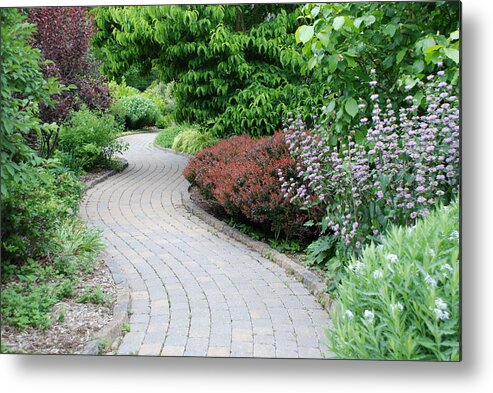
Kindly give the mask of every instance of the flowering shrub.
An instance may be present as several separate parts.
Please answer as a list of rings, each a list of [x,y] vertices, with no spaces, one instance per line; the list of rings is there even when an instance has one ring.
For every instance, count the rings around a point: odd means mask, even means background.
[[[282,133],[277,133],[272,137],[265,137],[255,142],[250,136],[237,136],[220,142],[216,145],[199,151],[185,169],[184,175],[191,183],[197,185],[204,195],[216,201],[231,215],[243,217],[254,223],[260,224],[265,231],[272,232],[276,237],[283,233],[288,236],[301,239],[310,235],[311,230],[303,225],[308,219],[308,212],[303,212],[282,197],[277,172],[279,168],[285,172],[294,174],[294,162],[288,153]]]
[[[288,178],[279,172],[284,197],[306,208],[316,204],[325,208],[327,214],[322,223],[322,228],[328,236],[322,237],[311,248],[315,262],[323,262],[337,251],[347,255],[360,251],[364,243],[377,239],[390,223],[410,225],[419,217],[426,217],[431,207],[440,201],[449,202],[458,189],[459,181],[459,121],[458,98],[450,94],[452,87],[443,80],[444,71],[440,71],[437,76],[429,76],[427,85],[420,83],[419,87],[424,89],[425,110],[420,110],[419,102],[411,96],[407,98],[411,105],[407,108],[400,108],[397,114],[388,99],[384,110],[380,108],[377,93],[370,97],[373,104],[373,115],[371,120],[360,118],[361,129],[349,133],[348,141],[341,141],[336,147],[330,145],[322,130],[316,128],[312,134],[306,131],[301,121],[290,120],[290,125],[285,131],[290,153],[297,163],[298,176]],[[378,81],[371,81],[372,86],[377,85]]]
[[[383,237],[379,246],[371,245],[363,249],[360,260],[353,258],[338,289],[338,302],[332,314],[334,327],[329,336],[330,340],[329,347],[338,357],[368,359],[459,360],[459,204],[457,200],[449,206],[439,208],[424,219],[419,219],[414,227],[403,227],[395,226]]]
[[[128,129],[138,129],[147,126],[155,125],[160,113],[159,114],[159,109],[155,103],[149,98],[137,94],[125,97],[119,100],[113,107],[113,111],[119,119],[122,119]]]

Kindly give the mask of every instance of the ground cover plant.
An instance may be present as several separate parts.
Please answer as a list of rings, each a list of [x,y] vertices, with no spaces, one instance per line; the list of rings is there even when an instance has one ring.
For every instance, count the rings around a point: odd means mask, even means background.
[[[155,142],[158,145],[165,148],[172,148],[175,137],[184,130],[186,126],[178,125],[175,126],[167,127],[161,131],[159,133],[156,137]]]
[[[460,299],[459,282],[459,203],[456,199],[450,206],[442,206],[424,219],[419,219],[414,227],[395,226],[382,238],[380,246],[373,244],[364,248],[359,259],[353,258],[339,287],[337,305],[333,314],[334,328],[329,335],[331,349],[341,358],[359,359],[459,360],[459,303]]]
[[[43,144],[32,143],[32,135],[55,132],[58,136],[59,123],[46,124],[41,117],[53,110],[59,114],[60,98],[67,90],[53,77],[46,77],[44,70],[53,63],[46,63],[41,52],[28,44],[40,38],[34,35],[35,26],[26,22],[26,16],[14,9],[2,9],[0,14],[2,43],[1,48],[1,111],[0,126],[2,144],[1,159],[1,278],[2,282],[1,303],[2,326],[10,326],[20,330],[29,326],[45,330],[52,322],[49,315],[54,304],[70,296],[77,280],[92,268],[96,256],[102,248],[99,233],[84,226],[76,216],[83,186],[71,170],[63,166],[58,159],[46,159],[42,157],[48,155]]]

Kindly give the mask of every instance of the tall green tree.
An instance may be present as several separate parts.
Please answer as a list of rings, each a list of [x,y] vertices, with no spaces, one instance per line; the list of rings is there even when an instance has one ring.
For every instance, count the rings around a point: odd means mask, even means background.
[[[315,76],[331,88],[325,102],[323,116],[331,130],[334,144],[338,136],[347,135],[356,120],[365,114],[370,118],[372,106],[358,107],[376,89],[371,86],[373,81],[377,82],[376,90],[393,97],[393,104],[400,104],[408,94],[416,94],[415,98],[424,105],[425,101],[421,92],[412,89],[418,82],[437,70],[437,64],[444,63],[449,82],[458,88],[460,4],[454,1],[446,2],[367,2],[308,4],[303,9],[304,21],[296,32],[296,39],[307,60],[301,74]]]
[[[178,120],[206,124],[220,135],[225,135],[246,132],[256,136],[271,133],[281,125],[283,115],[290,109],[306,105],[311,95],[304,80],[299,75],[303,61],[301,54],[295,49],[294,33],[297,27],[301,7],[294,5],[279,5],[266,4],[235,6],[211,5],[147,7],[118,7],[100,8],[95,11],[95,23],[99,30],[92,41],[104,65],[103,69],[108,75],[119,76],[136,63],[143,69],[155,68],[163,81],[175,80],[176,116]]]

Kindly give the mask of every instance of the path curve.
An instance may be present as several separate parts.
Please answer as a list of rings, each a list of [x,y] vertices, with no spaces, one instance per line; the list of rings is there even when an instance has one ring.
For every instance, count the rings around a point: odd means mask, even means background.
[[[187,193],[188,183],[181,174],[188,158],[156,148],[153,143],[156,134],[135,134],[123,138],[130,146],[124,156],[130,164],[124,171],[95,186],[88,191],[81,207],[81,215],[87,223],[101,229],[107,245],[107,263],[116,279],[125,278],[129,285],[131,294],[130,333],[125,335],[117,353],[122,354],[177,356],[317,358],[327,356],[325,330],[329,322],[327,313],[301,283],[286,274],[282,268],[236,241],[216,231],[184,209],[181,196]]]

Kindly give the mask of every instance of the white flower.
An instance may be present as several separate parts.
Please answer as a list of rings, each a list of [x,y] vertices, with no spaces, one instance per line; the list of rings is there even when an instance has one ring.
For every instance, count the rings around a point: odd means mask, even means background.
[[[373,323],[374,319],[374,314],[373,312],[369,310],[365,310],[364,312],[364,316],[365,320],[369,322],[369,323]]]
[[[378,245],[377,245],[376,249],[381,249],[384,247],[382,246],[384,245],[380,244]]]
[[[438,308],[436,308],[433,310],[437,318],[441,320],[448,320],[449,318],[449,313],[446,311],[442,310]]]
[[[350,310],[346,310],[345,313],[347,319],[352,320],[354,316],[354,315]]]
[[[383,274],[381,270],[375,270],[372,275],[374,279],[379,279],[383,277]]]
[[[442,271],[447,270],[451,272],[453,271],[453,268],[448,264],[444,264],[444,265],[440,267],[441,272]]]
[[[435,298],[435,304],[438,309],[443,310],[447,310],[448,306],[447,305],[441,298],[437,298],[436,300]]]
[[[396,309],[398,312],[402,312],[404,307],[403,306],[400,302],[395,303],[397,304],[390,304],[390,306],[392,313],[395,313]]]
[[[431,257],[435,257],[436,254],[434,250],[433,249],[429,249],[428,252]]]
[[[398,261],[398,259],[397,255],[393,254],[389,254],[388,256],[387,254],[387,260],[390,262],[394,263]]]
[[[428,274],[426,274],[425,277],[425,282],[433,288],[435,288],[437,284],[436,280],[433,278]]]
[[[455,231],[452,231],[449,237],[449,240],[458,240],[459,238],[459,232],[457,230],[453,230]]]
[[[364,265],[362,262],[358,261],[357,261],[353,264],[355,265],[351,264],[348,266],[349,270],[354,271],[352,272],[359,273],[363,269]]]

